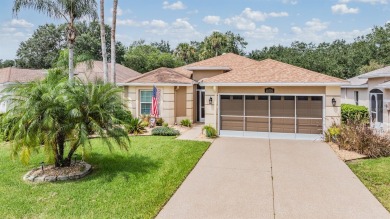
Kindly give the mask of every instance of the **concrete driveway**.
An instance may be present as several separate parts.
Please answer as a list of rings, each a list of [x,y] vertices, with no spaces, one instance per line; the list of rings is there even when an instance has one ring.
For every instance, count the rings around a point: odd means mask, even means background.
[[[390,214],[386,210],[364,186],[343,162],[338,159],[329,146],[321,142],[290,140],[251,139],[245,138],[218,138],[202,158],[177,191],[160,212],[157,218],[309,218],[355,218],[390,218]]]

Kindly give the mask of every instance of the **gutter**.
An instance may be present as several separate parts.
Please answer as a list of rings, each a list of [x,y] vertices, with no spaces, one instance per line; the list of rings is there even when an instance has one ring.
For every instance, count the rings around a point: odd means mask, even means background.
[[[246,86],[250,87],[257,86],[337,86],[348,85],[349,83],[350,82],[345,82],[325,83],[214,83],[200,82],[199,85],[202,86],[236,86],[234,87],[242,86]]]

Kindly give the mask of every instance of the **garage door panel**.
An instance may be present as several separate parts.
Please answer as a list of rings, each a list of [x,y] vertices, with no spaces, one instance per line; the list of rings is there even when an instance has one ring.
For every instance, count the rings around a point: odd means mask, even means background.
[[[269,123],[268,118],[259,118],[247,117],[245,121],[245,131],[251,131],[264,132],[268,132],[269,130]]]
[[[322,132],[322,119],[297,119],[297,133],[308,134],[321,134]]]
[[[223,116],[225,117],[221,117],[221,129],[224,130],[230,130],[243,131],[243,117],[227,117]]]

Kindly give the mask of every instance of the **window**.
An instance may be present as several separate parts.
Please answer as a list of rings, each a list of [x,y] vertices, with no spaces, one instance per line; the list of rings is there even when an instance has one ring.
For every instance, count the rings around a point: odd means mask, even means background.
[[[152,99],[152,91],[150,90],[141,90],[140,93],[140,110],[140,114],[145,114],[149,115],[151,111]]]
[[[358,105],[359,105],[359,92],[358,91],[354,91],[354,96],[355,104]]]

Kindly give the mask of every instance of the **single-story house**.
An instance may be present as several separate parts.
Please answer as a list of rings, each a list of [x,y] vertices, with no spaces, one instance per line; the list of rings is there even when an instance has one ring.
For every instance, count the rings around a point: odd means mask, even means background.
[[[6,68],[0,68],[0,91],[10,84],[14,84],[18,82],[24,83],[30,81],[43,79],[47,75],[47,70],[43,69],[39,70],[31,69],[24,69],[13,67]],[[103,61],[93,61],[90,63],[80,63],[76,66],[75,71],[75,77],[77,77],[84,81],[90,81],[103,80]],[[132,78],[140,76],[141,74],[131,69],[119,64],[116,64],[116,82],[120,83],[128,80]],[[7,108],[7,104],[3,101],[0,105],[0,113],[4,113]],[[109,80],[111,75],[111,66],[108,62]]]
[[[390,127],[390,118],[389,114],[390,110],[390,66],[388,66],[383,68],[372,71],[355,77],[348,80],[351,83],[348,85],[343,85],[341,90],[342,98],[342,103],[354,104],[368,107],[370,116],[370,122],[371,126],[384,131],[389,131]]]
[[[215,127],[221,136],[242,136],[280,138],[303,138],[318,139],[331,124],[340,122],[341,86],[349,83],[347,81],[291,65],[270,59],[259,61],[230,53],[173,69],[161,68],[117,84],[124,87],[125,92],[124,96],[129,108],[135,116],[150,114],[152,102],[152,88],[156,85],[159,95],[159,107],[160,117],[170,124],[177,123],[186,118],[196,122],[201,122]]]

